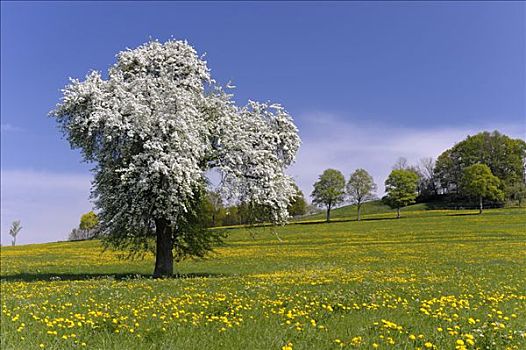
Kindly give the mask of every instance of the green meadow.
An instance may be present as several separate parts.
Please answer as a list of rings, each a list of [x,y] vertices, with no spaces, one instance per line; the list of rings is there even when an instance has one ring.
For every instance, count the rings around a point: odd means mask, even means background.
[[[185,261],[177,264],[178,278],[154,280],[149,277],[153,269],[153,257],[148,255],[138,260],[124,260],[117,252],[103,251],[98,241],[64,242],[1,248],[1,349],[8,349],[320,349],[526,349],[526,210],[516,208],[488,210],[477,216],[475,211],[424,210],[423,206],[414,206],[402,211],[402,219],[394,219],[394,214],[373,203],[365,208],[365,220],[356,222],[351,207],[333,211],[334,223],[321,223],[316,217],[277,228],[227,228],[228,239],[206,259]]]

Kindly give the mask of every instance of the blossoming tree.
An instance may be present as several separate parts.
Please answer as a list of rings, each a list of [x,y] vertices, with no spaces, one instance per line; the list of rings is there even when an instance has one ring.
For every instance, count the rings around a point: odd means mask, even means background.
[[[257,203],[266,207],[273,223],[284,223],[288,217],[287,207],[295,193],[292,179],[284,174],[284,169],[293,162],[300,143],[297,129],[288,113],[278,104],[250,102],[244,107],[235,106],[231,96],[215,83],[205,62],[187,42],[171,40],[164,43],[153,41],[119,53],[115,64],[110,68],[106,77],[95,71],[87,75],[85,81],[73,80],[63,90],[62,100],[50,114],[56,119],[72,147],[80,149],[85,159],[95,164],[92,195],[99,210],[101,235],[109,246],[116,248],[129,248],[133,252],[155,248],[156,259],[154,277],[173,275],[173,262],[188,256],[203,256],[220,237],[210,231],[196,229],[199,218],[199,205],[210,169],[217,169],[221,175],[220,190],[230,198]]]

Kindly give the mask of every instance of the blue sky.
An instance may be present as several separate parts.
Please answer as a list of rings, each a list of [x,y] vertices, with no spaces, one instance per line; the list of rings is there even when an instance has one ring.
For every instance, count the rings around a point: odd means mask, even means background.
[[[80,153],[71,150],[47,114],[60,99],[60,90],[70,77],[82,78],[92,69],[105,71],[114,62],[117,51],[140,45],[151,37],[163,41],[172,37],[187,40],[201,53],[205,53],[214,78],[223,84],[231,80],[236,87],[236,100],[242,105],[249,99],[281,102],[294,117],[304,142],[296,163],[289,171],[307,195],[312,191],[312,184],[326,167],[338,168],[347,176],[356,168],[363,167],[372,173],[382,192],[384,180],[397,158],[403,156],[414,162],[425,156],[435,157],[455,142],[478,131],[498,129],[514,137],[524,138],[526,81],[525,65],[526,39],[525,3],[471,2],[384,2],[363,3],[353,2],[257,2],[229,3],[113,2],[1,2],[1,110],[2,244],[9,243],[8,226],[13,219],[21,219],[24,227],[18,240],[22,243],[64,240],[83,212],[89,211],[90,166],[81,162]]]

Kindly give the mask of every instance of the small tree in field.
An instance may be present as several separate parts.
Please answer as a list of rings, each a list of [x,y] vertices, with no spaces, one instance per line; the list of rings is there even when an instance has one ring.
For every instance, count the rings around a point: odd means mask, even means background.
[[[385,187],[387,194],[384,201],[392,208],[397,208],[397,218],[400,218],[400,209],[415,202],[417,195],[418,180],[419,180],[418,176],[413,170],[393,170],[385,182]]]
[[[287,207],[294,192],[292,179],[284,174],[284,170],[293,162],[300,143],[297,130],[289,114],[280,105],[250,101],[247,106],[237,107],[231,96],[215,83],[205,62],[187,42],[172,40],[165,43],[151,41],[135,49],[131,49],[118,53],[117,61],[109,70],[106,78],[97,71],[88,74],[84,81],[74,80],[64,89],[62,101],[50,115],[56,119],[73,148],[80,149],[85,159],[95,164],[92,195],[99,210],[100,233],[106,245],[115,248],[129,248],[133,254],[146,250],[155,250],[154,277],[173,275],[173,262],[188,257],[201,257],[221,240],[220,231],[203,229],[203,200],[210,170],[215,168],[222,175],[221,192],[230,199],[258,204],[266,207],[267,219],[277,224],[285,222],[288,217]]]
[[[16,238],[18,234],[22,228],[20,220],[16,220],[14,221],[13,221],[10,228],[9,233],[13,238],[12,239],[12,246],[15,246],[16,244]]]
[[[347,193],[352,203],[357,204],[357,220],[360,221],[361,217],[361,210],[362,204],[366,201],[374,199],[374,193],[377,187],[373,179],[366,170],[362,169],[357,169],[350,177],[346,187]]]
[[[314,189],[312,193],[313,201],[314,204],[326,207],[326,221],[329,222],[331,209],[344,201],[345,191],[345,180],[344,176],[340,171],[333,169],[326,169],[320,177],[318,181],[314,184]]]
[[[499,178],[493,175],[490,169],[487,165],[478,163],[465,168],[463,172],[462,181],[462,188],[465,193],[479,199],[479,214],[483,213],[483,200],[484,198],[496,200],[504,200],[504,192],[499,188],[501,185]]]

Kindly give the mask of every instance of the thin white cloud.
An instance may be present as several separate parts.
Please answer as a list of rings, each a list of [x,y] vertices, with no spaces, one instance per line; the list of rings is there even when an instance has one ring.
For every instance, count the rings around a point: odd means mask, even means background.
[[[2,123],[1,122],[0,127],[1,132],[16,132],[23,131],[23,129],[19,127],[13,125],[9,123]]]
[[[75,174],[37,171],[29,170],[2,170],[1,175],[1,239],[2,245],[10,244],[11,238],[8,234],[10,225],[13,220],[21,220],[23,228],[16,240],[19,244],[65,240],[72,228],[78,226],[80,216],[92,208],[89,198],[91,182],[92,177],[88,174]]]
[[[334,168],[343,172],[347,178],[356,168],[364,168],[372,175],[378,186],[378,195],[382,197],[384,189],[384,182],[390,171],[392,166],[399,157],[406,157],[411,164],[416,164],[420,158],[431,157],[435,158],[444,151],[468,136],[486,130],[498,130],[514,138],[524,138],[524,125],[487,125],[463,127],[448,127],[429,129],[419,129],[408,127],[359,122],[351,122],[334,114],[324,113],[313,113],[308,115],[298,116],[302,127],[300,131],[303,143],[298,155],[296,163],[287,172],[294,177],[307,197],[312,191],[312,185],[326,168]]]

